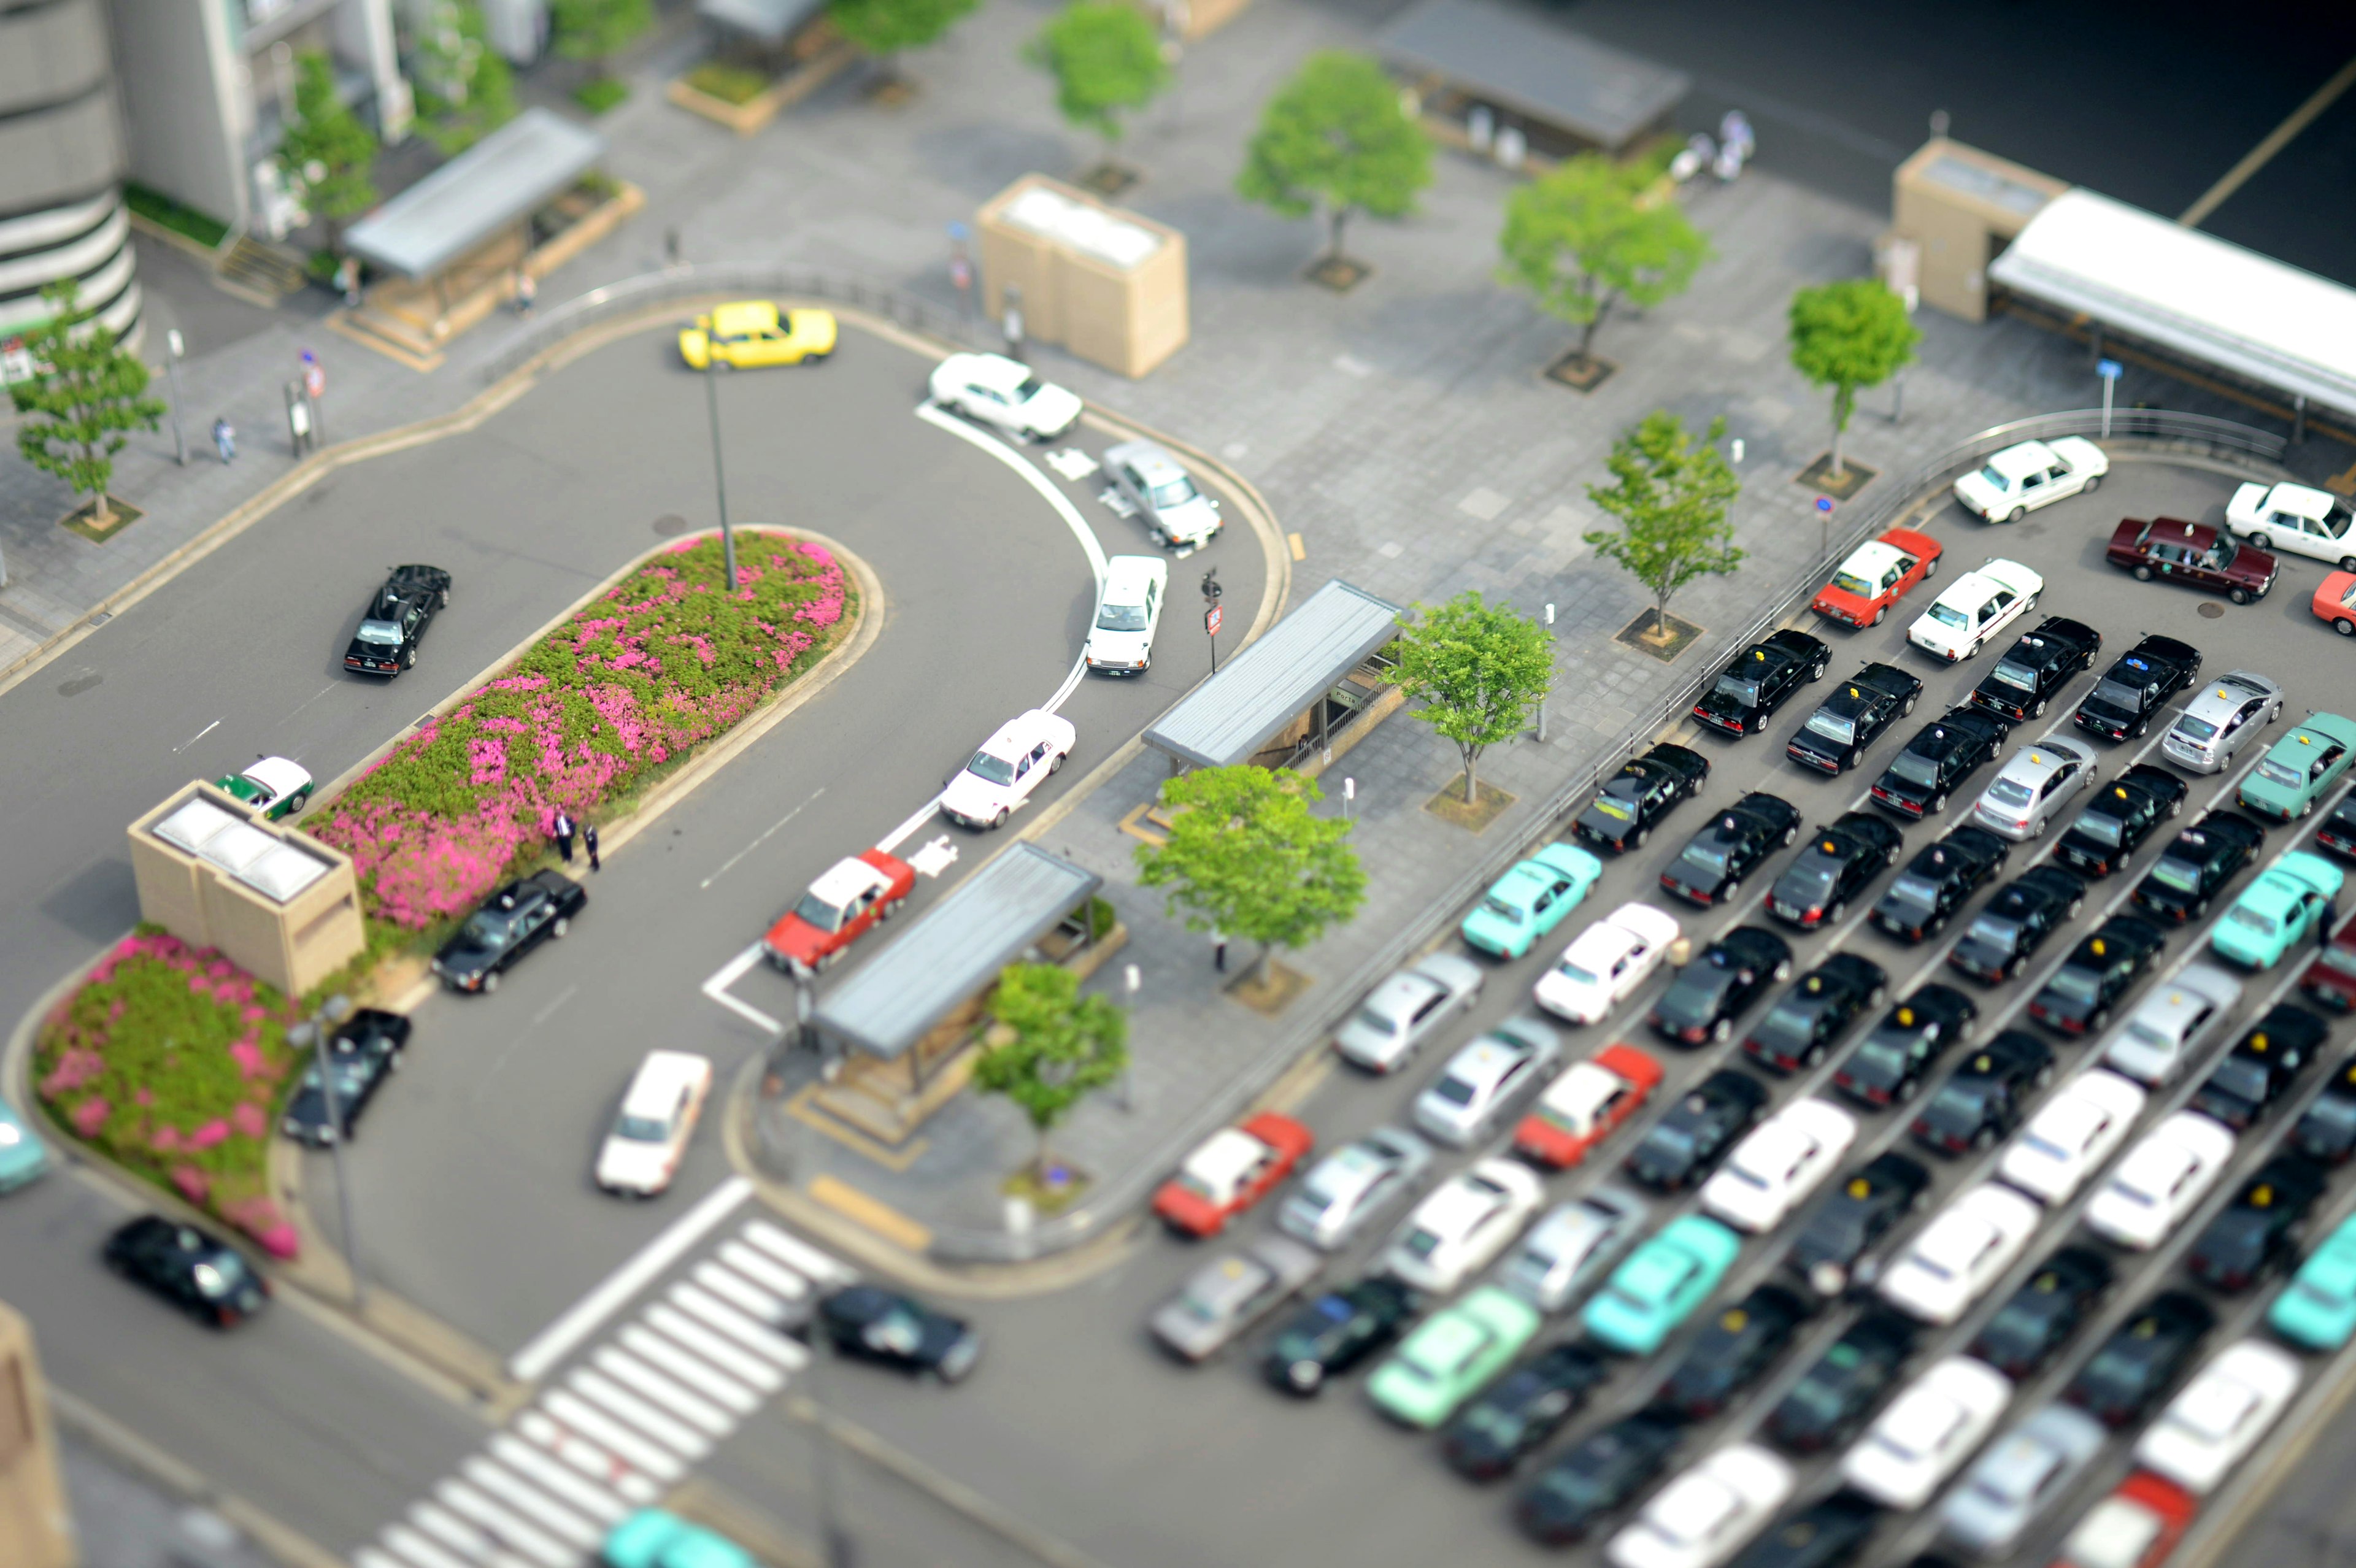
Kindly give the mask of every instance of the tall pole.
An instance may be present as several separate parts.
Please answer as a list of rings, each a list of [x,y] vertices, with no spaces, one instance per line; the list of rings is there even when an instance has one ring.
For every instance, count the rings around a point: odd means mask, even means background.
[[[708,411],[713,451],[719,519],[723,541],[724,591],[733,595],[738,581],[735,553],[727,507],[721,430],[716,388],[716,356],[712,351],[712,340],[707,336],[705,376]]]
[[[170,329],[166,335],[167,355],[166,367],[171,393],[171,409],[176,447],[176,460],[179,466],[186,466],[187,453],[182,420],[181,397],[177,378],[177,365],[184,353],[184,341],[178,329]]]
[[[1136,963],[1124,965],[1123,986],[1126,1008],[1133,1018],[1137,997],[1141,987],[1141,970]],[[1125,1055],[1119,1084],[1119,1104],[1122,1110],[1129,1113],[1132,1108],[1130,1059]]]
[[[1541,744],[1547,743],[1547,691],[1542,691],[1538,699],[1537,711],[1537,740]],[[1549,603],[1544,606],[1544,624],[1550,634],[1556,619],[1556,604]]]
[[[321,1087],[332,1162],[336,1176],[343,1246],[352,1283],[352,1303],[356,1313],[365,1311],[365,1286],[353,1221],[351,1189],[344,1157],[344,1128],[327,1049],[328,1023],[342,1023],[351,1013],[349,999],[339,994],[329,997],[314,1018],[302,1026],[309,1030]]]

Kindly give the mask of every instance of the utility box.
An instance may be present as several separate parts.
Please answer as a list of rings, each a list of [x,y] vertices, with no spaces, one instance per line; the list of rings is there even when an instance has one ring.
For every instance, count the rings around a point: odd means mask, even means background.
[[[2070,188],[2066,183],[1947,138],[1933,138],[1899,166],[1893,178],[1893,238],[1913,241],[1919,249],[1919,287],[1922,302],[1974,324],[1987,319],[1987,266],[2046,204]]]
[[[993,320],[1004,320],[1008,286],[1018,288],[1025,340],[1058,346],[1076,357],[1134,379],[1151,371],[1186,342],[1190,329],[1185,240],[1182,232],[1098,200],[1076,187],[1033,174],[1020,179],[986,203],[978,214],[983,299]]]
[[[252,807],[209,783],[192,782],[130,826],[128,837],[143,919],[195,945],[216,948],[233,964],[296,998],[341,969],[362,951],[366,939],[354,868],[348,857],[294,828],[266,821]]]
[[[78,1553],[61,1476],[47,1394],[27,1320],[5,1304],[0,1302],[0,1561],[12,1568],[73,1568]]]

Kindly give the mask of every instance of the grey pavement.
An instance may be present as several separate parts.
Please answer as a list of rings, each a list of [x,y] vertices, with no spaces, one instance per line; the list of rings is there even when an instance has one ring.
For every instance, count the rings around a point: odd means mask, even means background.
[[[78,1542],[81,1568],[270,1568],[272,1560],[220,1515],[67,1426],[59,1432],[59,1455]]]

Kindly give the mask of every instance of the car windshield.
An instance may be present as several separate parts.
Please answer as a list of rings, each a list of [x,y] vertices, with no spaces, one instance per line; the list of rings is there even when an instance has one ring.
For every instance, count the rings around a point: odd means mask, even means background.
[[[462,933],[470,944],[480,947],[495,947],[505,943],[509,936],[511,917],[505,912],[486,909],[476,912],[465,923]]]
[[[1624,821],[1632,819],[1635,809],[1627,800],[1607,794],[1598,796],[1592,804],[1592,810],[1614,820]]]
[[[1999,493],[2008,493],[2011,487],[2010,480],[1992,464],[1983,465],[1978,475],[1982,481]]]
[[[2034,668],[2008,659],[1999,662],[1992,671],[1995,680],[2018,689],[2033,693],[2037,688],[2038,673]]]
[[[1359,1027],[1385,1036],[1398,1032],[1398,1024],[1393,1018],[1372,1007],[1362,1007],[1355,1019]]]
[[[1960,628],[1967,625],[1969,619],[1965,611],[1943,603],[1934,603],[1927,613],[1928,619],[1942,625]]]
[[[2115,848],[2121,845],[2123,838],[2123,824],[2117,819],[2093,809],[2083,812],[2073,824],[2072,831],[2105,847]]]
[[[1990,799],[2004,805],[2017,807],[2029,804],[2034,797],[2034,794],[2028,786],[2014,779],[1999,778],[1989,786],[1988,795]]]
[[[1556,973],[1571,984],[1582,987],[1593,987],[1601,984],[1600,977],[1566,958],[1557,965]]]
[[[1428,1259],[1441,1244],[1441,1237],[1429,1229],[1418,1228],[1409,1234],[1403,1243],[1403,1250],[1409,1255],[1418,1259]]]
[[[2304,785],[2304,776],[2298,770],[2286,765],[2270,757],[2261,762],[2257,770],[2260,776],[2281,786],[2296,789]]]
[[[2258,1063],[2244,1057],[2230,1057],[2212,1072],[2210,1081],[2211,1086],[2246,1101],[2256,1103],[2265,1100],[2268,1081],[2266,1070]]]
[[[1044,384],[1041,379],[1034,375],[1026,378],[1013,390],[1012,396],[1015,401],[1026,401],[1044,389]]]
[[[1434,1087],[1433,1093],[1440,1100],[1448,1104],[1461,1106],[1471,1104],[1477,1092],[1475,1086],[1462,1078],[1451,1074],[1443,1077]]]
[[[402,638],[401,627],[390,621],[370,619],[360,624],[358,635],[359,640],[382,645],[397,645]]]
[[[1198,493],[1189,478],[1180,477],[1153,486],[1150,494],[1151,502],[1157,507],[1175,507],[1195,497]]]
[[[2047,983],[2047,989],[2066,999],[2076,1002],[2090,1003],[2096,999],[2099,992],[2098,976],[2093,971],[2069,964],[2052,976]]]
[[[2154,867],[2150,874],[2153,880],[2184,893],[2199,893],[2201,880],[2201,867],[2176,858],[2163,858]]]
[[[2090,699],[2129,712],[2138,711],[2143,697],[2139,688],[2106,677],[2097,683]]]
[[[1832,581],[1832,586],[1844,592],[1858,597],[1869,598],[1874,596],[1877,591],[1875,585],[1866,578],[1857,573],[1844,570],[1837,572]]]
[[[1097,629],[1118,632],[1142,632],[1149,628],[1147,610],[1143,604],[1119,604],[1108,602],[1101,608],[1096,623]]]
[[[1730,699],[1739,705],[1746,707],[1754,706],[1759,699],[1759,687],[1757,682],[1741,678],[1726,672],[1719,677],[1713,688],[1713,694]]]
[[[1898,904],[1929,908],[1936,903],[1939,894],[1937,884],[1923,877],[1910,874],[1902,875],[1894,881],[1889,891],[1888,898]]]
[[[660,1119],[624,1114],[617,1119],[615,1131],[617,1137],[627,1141],[659,1143],[665,1141],[669,1135],[668,1122]]]
[[[2218,731],[2218,725],[2189,713],[2179,718],[2175,727],[2181,735],[2191,741],[2203,741],[2214,736]]]
[[[1965,942],[1980,944],[2008,952],[2013,948],[2020,932],[2019,922],[1985,913],[1974,920],[1966,932]]]
[[[805,894],[794,909],[796,916],[823,933],[833,933],[840,929],[843,920],[843,910],[823,900],[815,891]]]
[[[1852,718],[1840,716],[1821,708],[1809,718],[1805,729],[1837,743],[1847,744],[1856,740],[1856,720]]]
[[[1867,1039],[1854,1052],[1847,1066],[1851,1076],[1861,1081],[1875,1081],[1894,1076],[1902,1072],[1910,1052],[1905,1042],[1876,1034]]]
[[[1939,767],[1934,760],[1912,752],[1900,752],[1890,764],[1889,772],[1901,782],[1925,788],[1936,787]]]
[[[1723,872],[1729,865],[1729,855],[1727,849],[1712,843],[1694,843],[1687,847],[1680,858],[1684,861],[1711,872]]]
[[[1002,785],[1011,784],[1014,777],[1012,761],[993,755],[985,751],[976,752],[969,765],[968,771],[990,784]]]
[[[1689,1157],[1696,1149],[1696,1139],[1693,1128],[1672,1121],[1665,1121],[1655,1125],[1644,1139],[1644,1147],[1675,1157]]]
[[[1494,895],[1484,897],[1483,907],[1485,912],[1494,918],[1512,924],[1523,923],[1524,912],[1513,904]]]
[[[2334,945],[2327,948],[2319,955],[2319,962],[2326,966],[2344,974],[2356,975],[2356,949]]]
[[[2264,935],[2272,935],[2278,930],[2278,923],[2275,918],[2244,904],[2237,903],[2229,910],[2226,917],[2228,921],[2246,930]]]

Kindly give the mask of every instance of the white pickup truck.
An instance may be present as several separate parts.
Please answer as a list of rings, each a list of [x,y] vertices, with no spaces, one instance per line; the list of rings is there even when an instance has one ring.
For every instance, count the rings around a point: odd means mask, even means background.
[[[2252,482],[2240,485],[2226,507],[2225,521],[2229,530],[2262,550],[2290,552],[2330,562],[2342,571],[2356,571],[2356,516],[2348,501],[2328,491],[2285,482],[2270,487]]]

